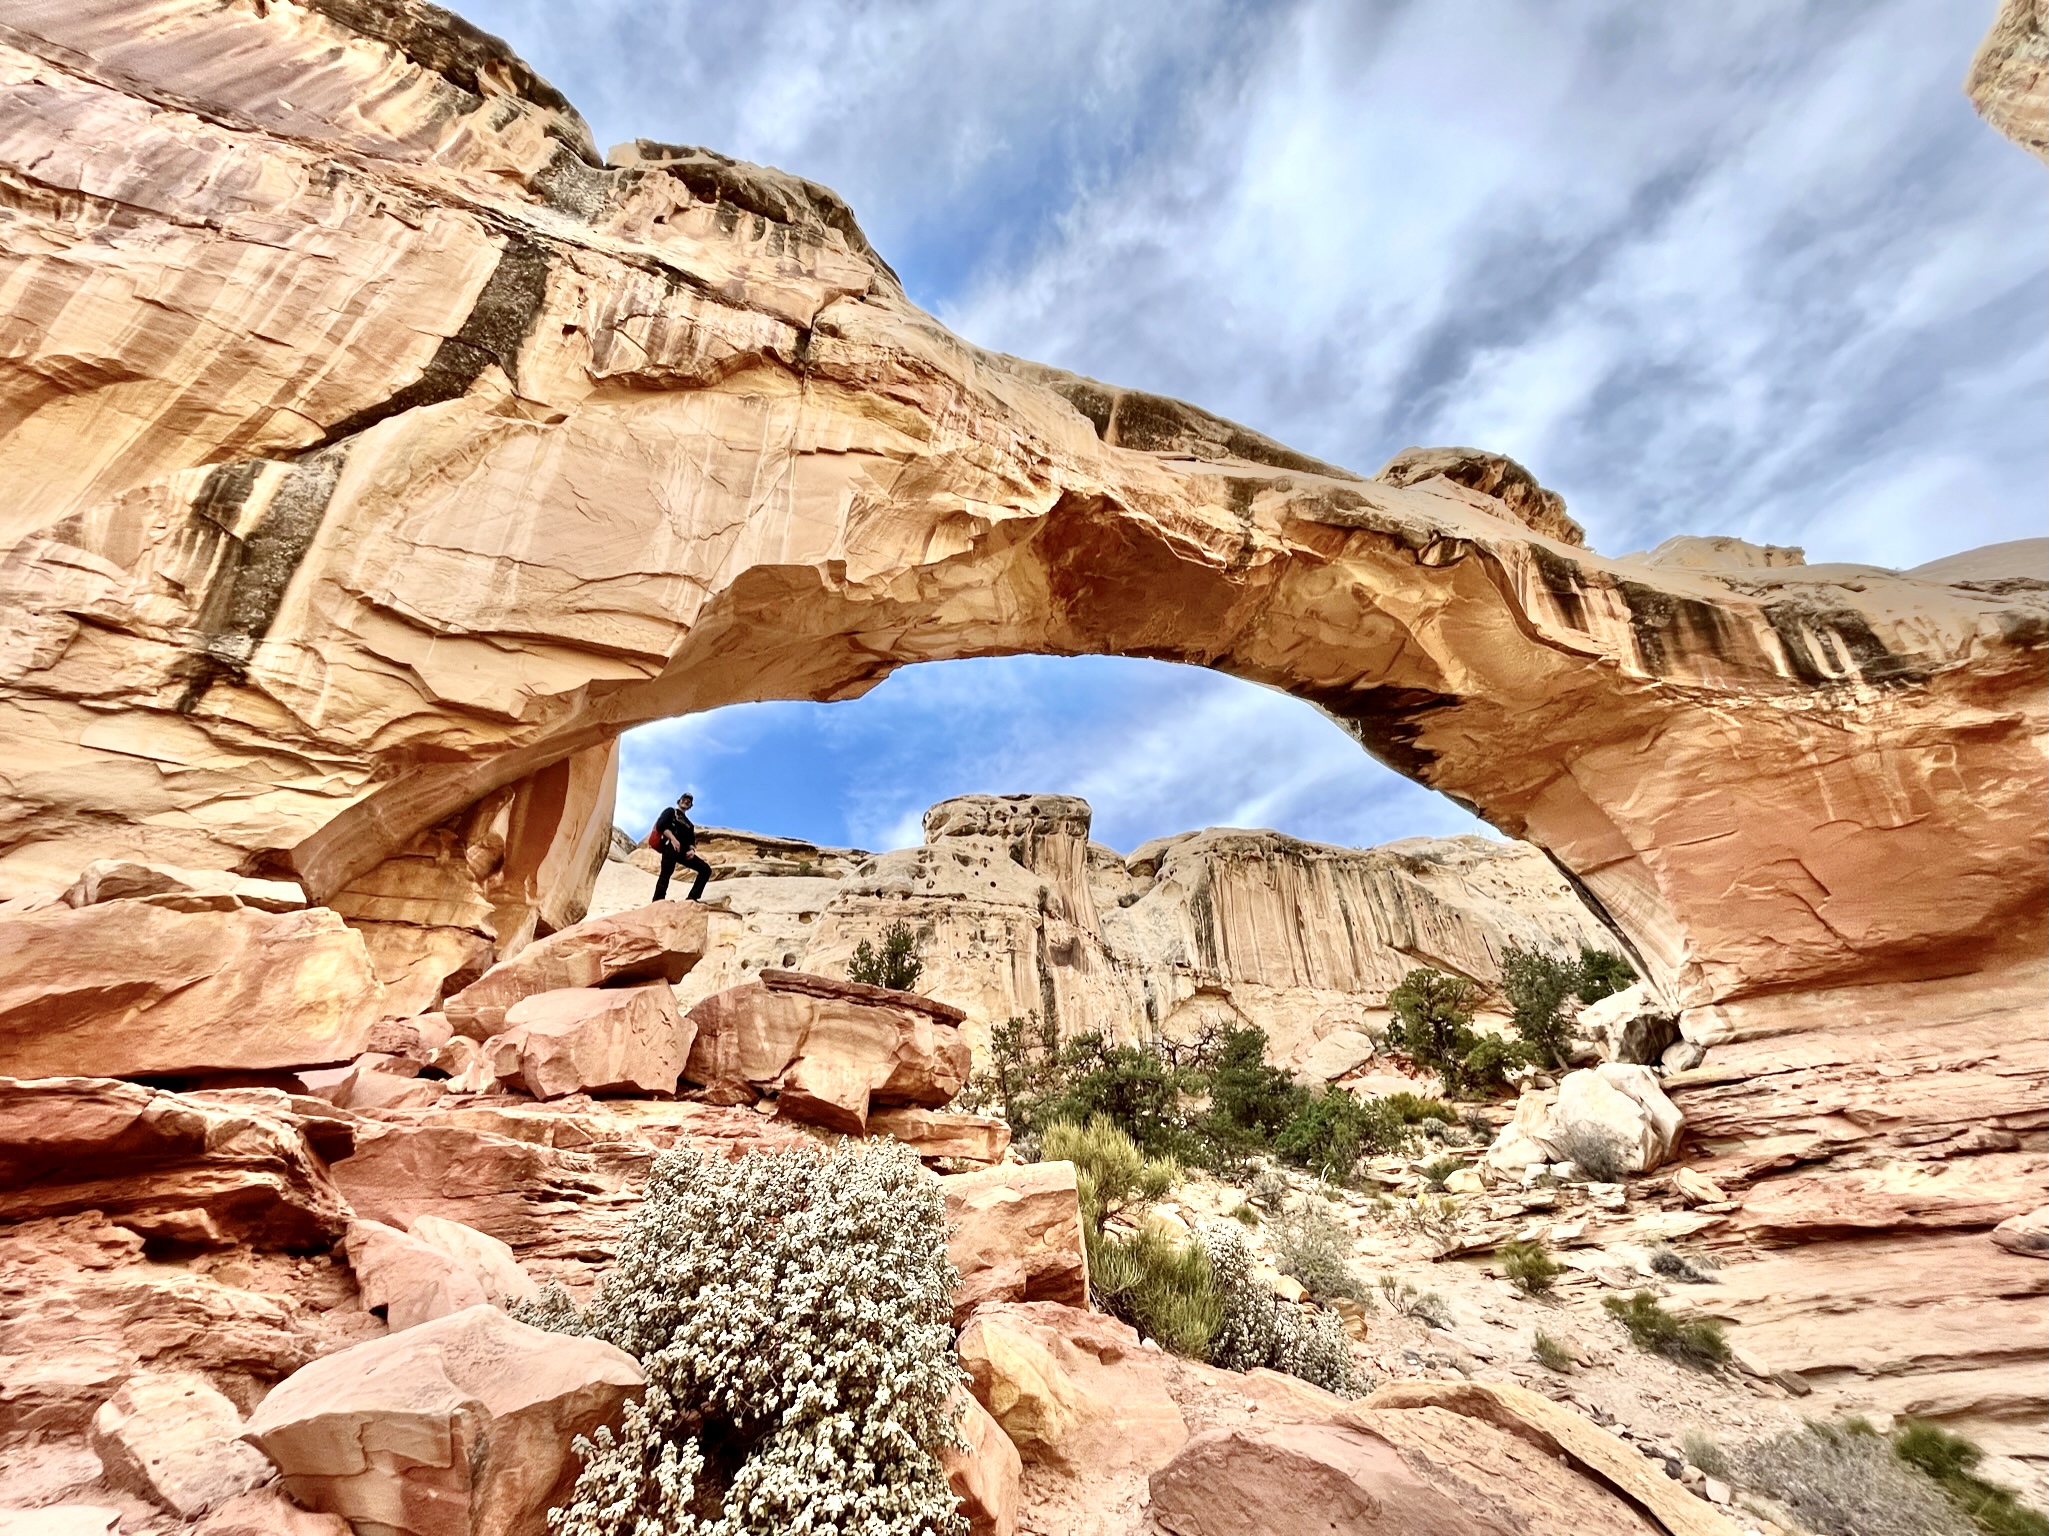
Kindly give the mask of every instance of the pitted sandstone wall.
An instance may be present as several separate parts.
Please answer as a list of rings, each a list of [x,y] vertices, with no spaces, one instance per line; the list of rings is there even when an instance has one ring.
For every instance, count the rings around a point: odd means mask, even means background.
[[[301,877],[317,902],[406,913],[378,962],[415,980],[476,937],[503,949],[580,907],[595,861],[610,744],[633,723],[749,698],[850,698],[906,661],[1008,652],[1122,652],[1195,662],[1285,689],[1326,709],[1383,760],[1550,852],[1711,1040],[1835,1019],[1918,1019],[1936,998],[2032,996],[2045,932],[2043,549],[2010,545],[1907,572],[1799,564],[1728,541],[1611,560],[1580,547],[1555,497],[1467,451],[1363,480],[1191,408],[973,349],[909,304],[839,198],[790,176],[642,141],[601,160],[568,105],[493,42],[414,0],[222,7],[205,0],[14,0],[0,23],[0,396],[2,633],[0,893],[57,887],[103,852]]]

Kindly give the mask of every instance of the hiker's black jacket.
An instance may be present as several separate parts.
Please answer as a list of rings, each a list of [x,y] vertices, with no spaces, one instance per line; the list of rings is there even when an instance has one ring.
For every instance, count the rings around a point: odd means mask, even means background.
[[[665,853],[676,852],[687,853],[693,849],[696,839],[696,830],[687,813],[673,806],[660,811],[655,827],[657,851]],[[672,850],[669,840],[674,839],[676,847]]]

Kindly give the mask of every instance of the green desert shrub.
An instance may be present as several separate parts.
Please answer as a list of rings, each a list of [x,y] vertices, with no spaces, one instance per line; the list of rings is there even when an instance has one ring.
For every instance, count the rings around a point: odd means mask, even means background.
[[[1738,1479],[1783,1504],[1802,1524],[1823,1536],[1977,1536],[1976,1526],[1952,1504],[1936,1481],[1898,1459],[1888,1442],[1859,1421],[1836,1424],[1812,1423],[1739,1449],[1731,1458]]]
[[[1255,1027],[1226,1031],[1207,1061],[1198,1060],[1197,1070],[1207,1067],[1209,1107],[1198,1128],[1221,1152],[1252,1151],[1271,1145],[1276,1135],[1296,1116],[1310,1095],[1285,1071],[1266,1063],[1267,1036]]]
[[[1040,1142],[1043,1159],[1072,1161],[1076,1167],[1079,1200],[1086,1223],[1094,1227],[1136,1203],[1161,1200],[1180,1178],[1180,1167],[1170,1158],[1148,1158],[1133,1139],[1105,1115],[1097,1115],[1085,1125],[1064,1121],[1048,1126]]]
[[[1204,1245],[1184,1239],[1156,1218],[1142,1222],[1134,1236],[1122,1238],[1086,1229],[1091,1286],[1103,1308],[1173,1352],[1196,1359],[1206,1359],[1224,1314],[1224,1304]]]
[[[1974,1471],[1984,1456],[1981,1448],[1969,1440],[1925,1421],[1908,1420],[1896,1431],[1891,1445],[1898,1460],[1921,1471],[1939,1485],[1957,1510],[1969,1518],[1985,1536],[2049,1536],[2049,1517],[2022,1504],[2012,1493],[1977,1476]]]
[[[1564,1067],[1570,1042],[1569,1030],[1563,1016],[1563,1005],[1581,983],[1580,965],[1512,943],[1503,953],[1500,964],[1502,993],[1510,1008],[1517,1035],[1533,1061],[1552,1067]]]
[[[1442,1193],[1447,1180],[1464,1166],[1458,1159],[1450,1157],[1439,1157],[1421,1166],[1418,1171],[1430,1190]]]
[[[1564,1268],[1541,1243],[1534,1241],[1511,1241],[1503,1245],[1501,1250],[1504,1272],[1513,1285],[1526,1295],[1537,1296],[1550,1292]]]
[[[1575,1358],[1570,1349],[1558,1339],[1539,1329],[1533,1338],[1532,1357],[1545,1368],[1556,1373],[1565,1374],[1572,1371],[1576,1363]]]
[[[1628,1298],[1610,1296],[1603,1298],[1603,1306],[1625,1326],[1635,1346],[1702,1369],[1728,1364],[1731,1355],[1722,1324],[1710,1318],[1682,1318],[1667,1311],[1649,1290],[1639,1290]]]
[[[1353,1245],[1349,1232],[1321,1204],[1311,1201],[1298,1213],[1281,1217],[1274,1225],[1271,1241],[1278,1269],[1301,1283],[1319,1303],[1340,1297],[1356,1300],[1364,1299],[1367,1290],[1348,1265]]]
[[[881,1140],[723,1160],[684,1147],[659,1156],[614,1265],[590,1306],[579,1311],[558,1288],[521,1313],[529,1323],[609,1341],[639,1360],[649,1385],[620,1427],[577,1442],[583,1466],[566,1503],[549,1516],[554,1536],[760,1536],[773,1532],[859,1531],[877,1536],[934,1536],[966,1530],[934,1450],[959,1438],[950,1397],[962,1377],[952,1350],[952,1287],[941,1196],[908,1148]]]
[[[1668,1279],[1685,1284],[1703,1284],[1714,1283],[1716,1276],[1706,1260],[1690,1258],[1661,1243],[1650,1250],[1648,1261],[1652,1272]]]
[[[1638,974],[1624,957],[1613,952],[1581,945],[1574,992],[1582,1003],[1593,1003],[1623,990],[1636,982]]]
[[[1551,1138],[1558,1151],[1590,1180],[1611,1183],[1620,1182],[1628,1176],[1628,1153],[1621,1141],[1598,1126],[1585,1121],[1574,1121],[1552,1127]]]
[[[1328,1085],[1322,1093],[1308,1100],[1280,1131],[1274,1141],[1274,1150],[1285,1160],[1305,1168],[1330,1181],[1341,1184],[1352,1179],[1361,1157],[1387,1146],[1390,1131],[1386,1115],[1339,1086]]]
[[[1453,1320],[1448,1306],[1435,1291],[1419,1292],[1413,1284],[1384,1273],[1377,1281],[1382,1301],[1393,1314],[1408,1317],[1440,1330],[1449,1330]]]
[[[918,958],[919,939],[909,924],[899,921],[884,931],[882,949],[878,952],[867,938],[860,941],[848,965],[849,980],[901,991],[913,991],[922,973],[922,961]]]

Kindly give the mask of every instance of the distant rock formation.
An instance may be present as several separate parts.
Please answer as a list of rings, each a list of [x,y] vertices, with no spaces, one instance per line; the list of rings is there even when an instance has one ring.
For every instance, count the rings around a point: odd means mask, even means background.
[[[1277,1058],[1299,1065],[1317,1043],[1339,1029],[1377,1035],[1386,1021],[1385,996],[1409,969],[1425,964],[1494,987],[1509,943],[1563,955],[1617,944],[1537,849],[1478,837],[1416,838],[1366,850],[1317,845],[1276,832],[1213,828],[1149,842],[1126,856],[1091,840],[1088,802],[1060,795],[971,796],[942,801],[926,812],[923,845],[876,855],[709,829],[702,843],[719,877],[705,893],[710,915],[706,959],[677,989],[688,1000],[777,968],[842,976],[857,945],[906,920],[924,937],[922,991],[966,1012],[973,1040],[1008,1018],[1053,1019],[1064,1035],[1096,1030],[1114,1038],[1187,1038],[1205,1024],[1252,1024],[1266,1030]],[[646,900],[646,872],[619,868],[600,882],[597,910]]]
[[[2049,0],[2004,0],[1972,63],[1965,88],[1978,110],[1994,128],[2038,157],[2049,161]]]

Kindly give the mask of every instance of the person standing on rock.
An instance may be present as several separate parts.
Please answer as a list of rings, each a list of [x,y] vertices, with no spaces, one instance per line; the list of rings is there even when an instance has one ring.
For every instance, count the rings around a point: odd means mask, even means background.
[[[661,858],[661,868],[653,899],[659,901],[666,899],[671,878],[676,866],[681,865],[694,871],[695,879],[687,900],[695,902],[700,899],[711,872],[709,864],[694,851],[697,834],[688,812],[694,803],[694,796],[686,792],[679,796],[673,807],[664,809],[658,817],[650,842]]]

